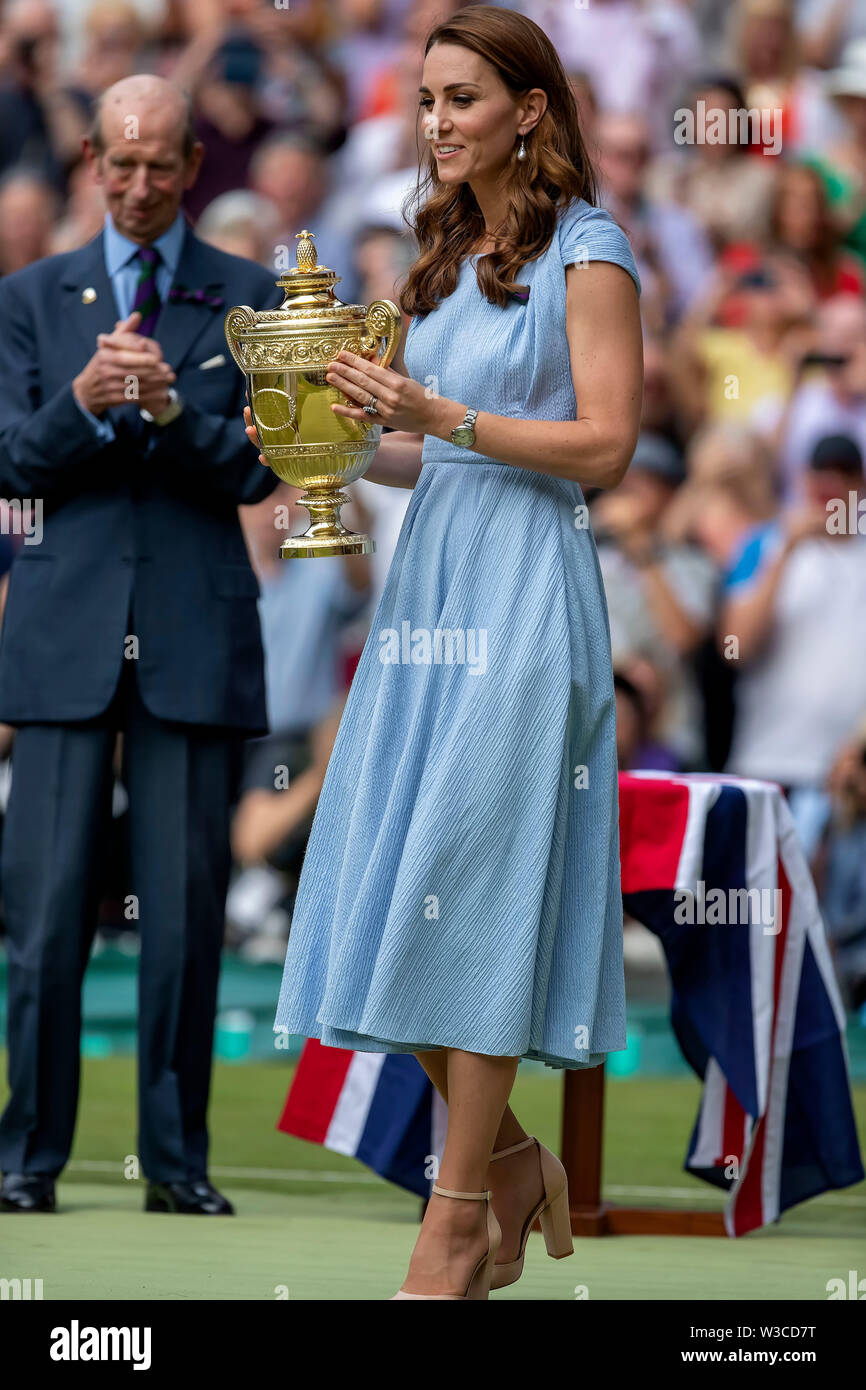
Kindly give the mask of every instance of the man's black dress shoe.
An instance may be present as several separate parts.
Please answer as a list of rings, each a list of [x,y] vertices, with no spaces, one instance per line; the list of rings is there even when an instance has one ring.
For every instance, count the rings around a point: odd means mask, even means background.
[[[0,1211],[15,1212],[54,1212],[56,1208],[54,1178],[50,1175],[9,1173],[4,1175],[0,1190]]]
[[[234,1209],[230,1202],[205,1179],[187,1182],[171,1182],[163,1183],[149,1182],[145,1202],[145,1212],[169,1212],[187,1214],[234,1215]]]

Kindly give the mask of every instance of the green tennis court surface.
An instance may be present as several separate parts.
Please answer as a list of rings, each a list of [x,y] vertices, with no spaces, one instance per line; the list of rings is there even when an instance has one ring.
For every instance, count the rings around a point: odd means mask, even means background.
[[[0,1278],[42,1279],[44,1299],[107,1299],[330,1300],[387,1299],[401,1284],[420,1216],[420,1201],[379,1180],[354,1161],[275,1132],[290,1070],[279,1063],[216,1066],[211,1114],[212,1177],[238,1207],[235,1219],[182,1218],[142,1212],[144,1183],[124,1176],[134,1154],[134,1063],[125,1057],[85,1062],[77,1141],[72,1162],[58,1188],[59,1213],[28,1217],[0,1214]],[[493,1294],[493,1299],[547,1300],[602,1299],[824,1299],[830,1278],[866,1277],[866,1183],[796,1207],[776,1226],[738,1241],[694,1238],[618,1237],[577,1241],[575,1257],[557,1263],[546,1258],[540,1238],[531,1237],[525,1276],[516,1286]],[[682,1163],[700,1092],[696,1080],[614,1080],[608,1084],[604,1195],[610,1200],[643,1205],[719,1207],[720,1194],[682,1172]],[[524,1125],[553,1147],[557,1147],[562,1078],[522,1067],[514,1095]],[[866,1086],[854,1090],[861,1136],[866,1128]]]

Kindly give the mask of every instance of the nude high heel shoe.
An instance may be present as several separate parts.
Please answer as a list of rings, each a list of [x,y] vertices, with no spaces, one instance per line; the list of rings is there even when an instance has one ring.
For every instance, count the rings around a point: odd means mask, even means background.
[[[501,1241],[501,1230],[492,1208],[489,1191],[478,1193],[467,1193],[442,1188],[434,1183],[432,1193],[452,1198],[466,1200],[484,1200],[487,1204],[487,1220],[488,1250],[479,1262],[469,1280],[465,1293],[457,1294],[420,1295],[399,1291],[388,1301],[413,1299],[438,1300],[486,1300],[490,1290],[496,1255]]]
[[[574,1250],[570,1222],[566,1171],[557,1157],[533,1136],[491,1155],[491,1162],[532,1146],[537,1145],[545,1197],[526,1217],[522,1229],[519,1256],[513,1261],[495,1265],[490,1287],[495,1290],[517,1282],[523,1271],[526,1243],[535,1220],[539,1219],[548,1255],[557,1260],[571,1255]]]

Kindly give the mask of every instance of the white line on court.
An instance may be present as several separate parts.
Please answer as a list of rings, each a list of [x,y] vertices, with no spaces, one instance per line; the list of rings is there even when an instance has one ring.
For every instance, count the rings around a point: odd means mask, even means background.
[[[267,1180],[291,1183],[328,1183],[348,1185],[380,1185],[384,1180],[371,1173],[354,1173],[329,1170],[280,1170],[276,1169],[214,1166],[209,1171],[212,1177],[246,1180]],[[701,1200],[718,1201],[723,1194],[721,1190],[686,1187],[604,1185],[604,1198],[651,1198],[669,1200]],[[67,1169],[80,1172],[106,1173],[123,1177],[123,1164],[116,1161],[96,1160],[74,1160],[67,1165]],[[822,1195],[820,1199],[823,1205],[860,1208],[866,1206],[866,1195],[847,1195],[830,1192]]]

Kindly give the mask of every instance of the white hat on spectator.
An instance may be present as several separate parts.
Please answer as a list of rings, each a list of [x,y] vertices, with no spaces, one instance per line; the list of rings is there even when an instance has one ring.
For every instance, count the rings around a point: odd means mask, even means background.
[[[394,230],[405,234],[407,227],[401,211],[406,200],[416,187],[417,170],[413,168],[405,168],[379,177],[375,183],[364,190],[364,221],[390,227]]]
[[[866,37],[850,41],[842,51],[840,66],[828,73],[825,82],[825,90],[829,96],[838,98],[851,97],[866,99]]]

